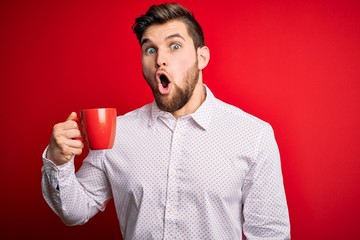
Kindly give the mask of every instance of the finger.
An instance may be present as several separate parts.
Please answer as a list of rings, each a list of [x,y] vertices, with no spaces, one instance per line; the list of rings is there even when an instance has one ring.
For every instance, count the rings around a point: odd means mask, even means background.
[[[82,148],[74,148],[73,150],[73,154],[79,156],[77,155],[81,155],[82,151]]]
[[[58,143],[58,141],[62,141],[65,139],[80,137],[81,135],[81,134],[75,123],[58,123],[60,124],[56,124],[53,129],[52,138],[54,138]]]
[[[62,146],[61,150],[61,154],[67,159],[73,155],[80,155],[82,153],[83,143],[82,145],[81,141],[72,140],[70,141],[74,141],[74,143],[70,143],[77,147],[73,147],[67,144]],[[81,143],[76,143],[76,142],[80,142]]]
[[[70,155],[80,155],[82,152],[83,148],[81,147],[77,148],[79,147],[69,147],[67,150],[67,157],[70,153]],[[82,144],[81,141],[80,144]]]
[[[83,148],[84,146],[83,142],[79,139],[69,138],[62,136],[58,138],[54,138],[54,143],[56,147],[62,151],[64,155],[67,154],[71,153],[71,148]]]
[[[73,129],[68,129],[63,131],[63,136],[68,139],[70,139],[81,138],[82,136],[81,131],[77,128],[71,128]]]
[[[84,143],[80,140],[74,139],[70,140],[69,139],[68,143],[67,143],[70,148],[78,149],[82,149],[84,147]]]
[[[67,130],[70,129],[78,129],[79,127],[78,128],[78,123],[76,121],[72,120],[67,120],[64,122],[57,125],[59,125],[59,129]]]
[[[74,154],[71,153],[71,154],[64,155],[64,159],[65,157],[64,161],[66,162],[70,160],[73,156]]]
[[[68,117],[66,120],[76,120],[77,118],[77,113],[76,112],[72,112]]]
[[[76,112],[72,112],[68,117],[64,123],[64,129],[67,129],[78,128],[78,125],[77,120],[78,122],[77,114]]]

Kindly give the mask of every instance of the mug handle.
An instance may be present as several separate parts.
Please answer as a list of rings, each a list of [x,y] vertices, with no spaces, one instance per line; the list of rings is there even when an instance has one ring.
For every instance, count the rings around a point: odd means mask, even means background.
[[[74,140],[78,140],[84,143],[84,137],[83,137],[84,135],[82,127],[81,119],[78,117],[72,120],[75,121],[77,123],[78,127],[78,129],[79,129],[81,133],[81,137],[77,138],[74,138]]]

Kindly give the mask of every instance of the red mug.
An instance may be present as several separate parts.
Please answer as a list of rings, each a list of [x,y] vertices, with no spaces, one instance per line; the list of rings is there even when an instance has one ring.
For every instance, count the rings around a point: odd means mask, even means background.
[[[82,132],[85,142],[89,148],[93,150],[110,149],[112,148],[114,143],[116,130],[116,116],[117,118],[116,108],[95,108],[93,109],[85,109],[80,111],[80,120],[81,124],[80,128]]]

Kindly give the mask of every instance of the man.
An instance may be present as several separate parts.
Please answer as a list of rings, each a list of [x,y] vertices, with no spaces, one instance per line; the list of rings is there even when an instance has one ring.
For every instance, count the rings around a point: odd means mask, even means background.
[[[117,118],[117,134],[114,147],[110,150],[90,151],[78,172],[74,172],[74,155],[80,155],[84,143],[75,139],[81,136],[75,121],[76,114],[72,113],[64,123],[55,124],[50,143],[43,156],[43,176],[42,185],[44,197],[50,206],[67,225],[84,224],[99,211],[104,211],[107,202],[113,197],[124,239],[241,239],[243,234],[249,239],[290,239],[289,218],[283,184],[279,154],[271,126],[233,106],[227,104],[215,98],[210,89],[203,84],[202,71],[208,64],[210,57],[209,49],[205,45],[202,30],[190,11],[177,4],[164,4],[150,7],[146,14],[137,18],[133,28],[141,45],[143,74],[153,93],[156,101]]]

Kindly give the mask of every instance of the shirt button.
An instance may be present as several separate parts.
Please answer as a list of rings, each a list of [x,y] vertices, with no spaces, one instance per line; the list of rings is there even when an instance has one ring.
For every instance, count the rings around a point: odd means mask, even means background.
[[[174,210],[173,211],[173,207],[169,206],[167,209],[167,212],[171,214],[172,214]]]
[[[169,172],[170,176],[172,176],[172,177],[176,176],[176,170],[172,169],[170,169]]]

